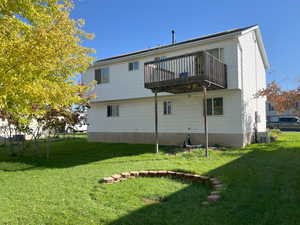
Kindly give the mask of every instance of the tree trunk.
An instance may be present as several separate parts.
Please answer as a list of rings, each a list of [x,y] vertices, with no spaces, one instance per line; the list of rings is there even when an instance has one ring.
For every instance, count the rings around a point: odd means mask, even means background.
[[[46,143],[46,155],[47,161],[49,159],[50,155],[51,142],[50,144],[51,140],[50,135],[48,135]]]

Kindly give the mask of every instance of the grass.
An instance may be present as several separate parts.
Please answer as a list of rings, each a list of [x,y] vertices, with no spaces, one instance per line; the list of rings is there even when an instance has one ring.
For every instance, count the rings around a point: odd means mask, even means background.
[[[53,143],[50,159],[46,161],[45,157],[37,157],[30,151],[22,157],[11,157],[5,147],[0,147],[0,225],[92,225],[96,224],[115,225],[171,225],[175,224],[190,225],[280,225],[294,225],[299,224],[300,218],[299,208],[300,204],[300,133],[283,133],[277,142],[269,144],[254,144],[243,150],[237,149],[210,152],[210,159],[205,159],[200,151],[189,153],[181,153],[174,155],[164,154],[171,149],[163,148],[161,154],[153,154],[154,147],[150,145],[140,145],[93,143],[87,143],[85,139],[67,140]],[[133,170],[183,170],[217,177],[227,186],[220,202],[207,206],[200,205],[210,191],[208,186],[182,180],[163,178],[139,178],[113,184],[101,184],[97,182],[102,178],[117,173]]]

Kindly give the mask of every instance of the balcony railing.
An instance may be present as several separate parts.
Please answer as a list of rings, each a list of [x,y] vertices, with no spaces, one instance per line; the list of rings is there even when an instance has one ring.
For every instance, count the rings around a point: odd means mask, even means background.
[[[199,87],[205,83],[210,84],[209,86],[213,88],[227,88],[227,82],[226,65],[217,58],[204,51],[167,58],[144,63],[144,76],[145,88],[151,89],[158,92],[164,91],[174,93],[193,91],[197,89],[202,89]]]

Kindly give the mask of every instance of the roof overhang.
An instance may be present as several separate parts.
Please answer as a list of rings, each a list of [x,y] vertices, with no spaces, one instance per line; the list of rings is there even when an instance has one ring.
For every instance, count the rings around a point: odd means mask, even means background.
[[[230,39],[236,38],[242,35],[251,31],[255,31],[258,43],[259,48],[262,56],[265,68],[269,69],[270,67],[267,55],[264,46],[261,33],[258,25],[248,27],[239,29],[237,29],[221,33],[214,34],[201,38],[197,38],[182,42],[171,45],[162,46],[154,48],[144,50],[130,53],[100,60],[94,62],[89,68],[93,68],[98,67],[105,66],[110,64],[124,62],[137,59],[143,57],[162,54],[174,51],[201,45],[205,45],[207,44],[225,40]]]

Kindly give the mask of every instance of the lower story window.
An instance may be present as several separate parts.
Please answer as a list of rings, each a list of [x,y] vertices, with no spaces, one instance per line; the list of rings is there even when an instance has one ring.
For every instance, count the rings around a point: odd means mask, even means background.
[[[214,115],[223,115],[223,98],[219,97],[217,98],[208,98],[207,101],[207,115],[211,116]]]
[[[165,101],[164,104],[164,115],[168,115],[172,114],[172,102],[170,101]]]
[[[107,117],[119,117],[119,105],[108,105],[107,108]]]

